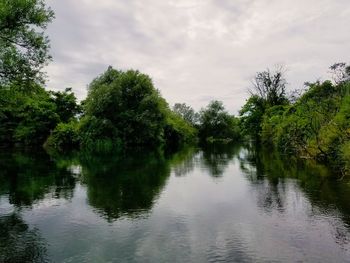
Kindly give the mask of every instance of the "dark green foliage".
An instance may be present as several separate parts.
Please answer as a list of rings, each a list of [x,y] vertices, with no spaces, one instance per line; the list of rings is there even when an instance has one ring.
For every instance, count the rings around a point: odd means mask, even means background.
[[[201,110],[200,115],[199,136],[202,141],[229,140],[236,140],[240,138],[239,121],[235,117],[228,114],[224,107],[222,102],[218,101],[212,101],[206,108]]]
[[[100,121],[107,123],[116,130],[112,132],[127,146],[138,145],[157,145],[163,142],[163,128],[165,124],[167,103],[160,96],[158,91],[154,88],[151,79],[147,76],[137,71],[130,70],[126,72],[122,72],[115,70],[110,67],[106,72],[92,82],[89,87],[89,94],[84,104],[86,117],[95,118]],[[103,136],[110,137],[110,134],[100,134]],[[112,131],[108,129],[108,133]]]
[[[29,88],[32,82],[43,82],[43,77],[40,71],[50,58],[48,53],[49,47],[49,41],[42,31],[47,25],[53,19],[54,15],[51,9],[47,8],[43,0],[0,0],[0,86],[6,85],[15,83],[21,85],[21,88]]]
[[[43,94],[40,96],[26,99],[20,110],[19,116],[18,116],[20,120],[16,128],[14,133],[14,137],[15,141],[27,144],[31,144],[36,143],[42,144],[46,139],[49,134],[51,129],[55,127],[59,120],[59,116],[57,115],[55,105],[52,103],[50,101],[46,94]]]
[[[50,92],[52,99],[56,106],[56,111],[60,118],[61,123],[62,122],[68,122],[73,119],[77,114],[81,113],[81,107],[77,104],[77,100],[73,92],[72,93],[72,88],[67,88],[62,92],[60,91],[56,92],[52,91]]]
[[[112,150],[121,146],[121,142],[118,131],[111,121],[107,119],[100,119],[94,116],[86,116],[82,118],[79,124],[79,128],[78,129],[80,141],[80,146],[86,150],[93,151],[108,151]]]
[[[1,94],[4,99],[0,101],[0,142],[8,144],[18,143],[30,145],[38,144],[42,145],[50,133],[50,132],[56,125],[59,121],[59,116],[56,112],[56,105],[52,102],[48,93],[43,89],[37,87],[37,91],[33,92],[29,95],[21,91],[16,91],[15,89],[5,90],[6,89],[0,91]]]
[[[52,101],[48,93],[40,85],[43,81],[43,77],[42,68],[50,58],[48,53],[49,45],[48,40],[43,31],[47,25],[52,20],[54,15],[51,9],[47,8],[43,0],[1,0],[0,4],[0,118],[0,144],[12,144],[16,143],[29,145],[41,145],[46,139],[52,130],[60,120],[60,115],[56,113],[57,108],[56,104]]]
[[[80,142],[80,138],[78,132],[78,126],[76,122],[71,122],[69,123],[59,123],[52,132],[46,142],[46,146],[61,150],[74,148],[78,147]]]

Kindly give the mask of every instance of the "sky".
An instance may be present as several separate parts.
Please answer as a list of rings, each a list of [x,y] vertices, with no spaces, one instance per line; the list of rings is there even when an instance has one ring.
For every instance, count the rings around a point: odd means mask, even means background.
[[[277,65],[285,65],[288,90],[303,89],[303,83],[329,78],[329,66],[336,62],[350,62],[349,54],[350,36],[350,0],[344,0],[107,0],[47,0],[47,4],[54,10],[56,19],[48,26],[47,33],[51,41],[51,53],[54,60],[45,68],[48,75],[47,88],[55,90],[62,90],[67,87],[72,87],[79,100],[84,99],[87,94],[87,85],[110,65],[121,70],[136,69],[150,76],[163,97],[172,105],[177,102],[183,102],[198,110],[214,99],[221,100],[229,112],[236,114],[249,95],[248,90],[255,73],[269,68],[273,69]]]

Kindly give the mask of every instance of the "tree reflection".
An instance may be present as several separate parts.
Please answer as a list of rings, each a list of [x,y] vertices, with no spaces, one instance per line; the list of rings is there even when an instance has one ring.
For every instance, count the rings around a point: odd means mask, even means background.
[[[172,165],[176,165],[189,158],[193,155],[193,151],[185,151],[165,157],[163,153],[159,152],[141,152],[130,154],[102,156],[98,156],[86,154],[80,156],[80,161],[82,168],[82,180],[87,186],[87,192],[89,203],[101,214],[108,220],[112,221],[124,215],[131,217],[137,217],[144,214],[151,209],[160,192],[162,191],[170,174]],[[180,173],[188,172],[190,168],[186,167]]]
[[[184,176],[191,172],[195,167],[198,150],[199,149],[197,149],[193,147],[186,147],[175,153],[171,153],[167,158],[169,159],[171,163],[171,167],[174,172],[176,176]]]
[[[9,194],[9,202],[17,207],[26,206],[31,206],[34,202],[45,198],[47,193],[54,198],[64,198],[68,199],[72,198],[75,184],[75,179],[66,167],[59,167],[56,165],[56,161],[52,160],[45,152],[38,151],[34,153],[22,152],[16,152],[2,153],[0,157],[0,195],[5,194]]]
[[[345,244],[349,241],[350,217],[350,185],[348,181],[338,181],[336,177],[326,167],[316,164],[311,161],[302,161],[282,156],[277,152],[270,149],[248,146],[240,157],[240,167],[254,187],[258,195],[258,206],[264,209],[265,212],[278,211],[282,212],[285,210],[288,190],[286,185],[294,185],[304,192],[305,196],[312,206],[312,210],[324,215],[335,214],[339,214],[342,220],[346,224],[334,225],[334,236],[337,242]],[[344,230],[345,226],[349,230]],[[297,179],[292,182],[291,179]]]
[[[48,262],[47,256],[46,243],[41,237],[37,229],[30,229],[28,225],[24,222],[20,216],[14,213],[13,214],[0,217],[0,262],[10,262],[14,263],[33,262]]]
[[[208,145],[202,145],[201,150],[202,148],[202,155],[201,157],[203,165],[209,170],[210,174],[214,177],[221,177],[231,160],[236,156],[237,156],[240,150],[240,145],[224,144],[210,144]]]
[[[246,145],[239,158],[241,170],[245,173],[250,182],[254,184],[256,192],[258,193],[258,206],[262,208],[267,212],[278,211],[283,212],[285,208],[286,191],[286,187],[284,179],[284,171],[279,169],[281,167],[274,165],[270,166],[272,160],[266,158],[272,154],[271,152],[264,152],[259,147]]]

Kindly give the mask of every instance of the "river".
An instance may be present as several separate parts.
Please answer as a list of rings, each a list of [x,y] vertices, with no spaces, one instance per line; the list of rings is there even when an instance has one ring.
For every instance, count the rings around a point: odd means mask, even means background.
[[[174,153],[150,152],[146,153],[104,154],[75,153],[61,155],[35,151],[1,151],[0,158],[0,262],[297,262],[350,262],[350,181],[346,177],[341,179],[325,168],[311,163],[299,162],[283,157],[272,151],[258,149],[250,145],[234,145],[230,146],[210,146],[203,148],[186,148]]]

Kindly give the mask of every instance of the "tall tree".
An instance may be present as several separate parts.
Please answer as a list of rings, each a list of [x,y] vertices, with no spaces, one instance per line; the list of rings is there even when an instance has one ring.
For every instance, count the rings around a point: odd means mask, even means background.
[[[252,83],[254,88],[250,90],[250,93],[259,97],[266,102],[268,106],[273,106],[283,104],[287,102],[286,91],[286,85],[287,83],[283,75],[283,67],[277,67],[275,71],[268,69],[266,71],[258,72],[255,77]]]
[[[249,91],[251,95],[250,97],[240,111],[242,129],[248,134],[252,136],[255,139],[259,139],[262,128],[263,117],[267,109],[275,106],[288,104],[289,102],[286,95],[286,85],[287,83],[284,77],[283,71],[283,67],[281,66],[272,71],[268,68],[266,71],[258,72],[252,82],[252,87]]]
[[[43,32],[54,17],[54,12],[46,6],[43,0],[0,0],[0,85],[4,86],[11,83],[16,84],[23,85],[35,82],[42,83],[44,79],[41,70],[43,67],[51,58],[49,54],[49,41]]]

